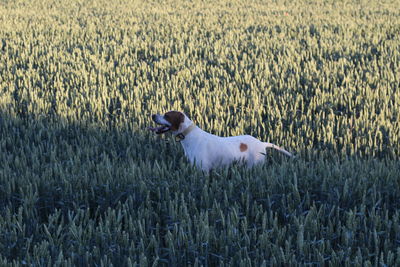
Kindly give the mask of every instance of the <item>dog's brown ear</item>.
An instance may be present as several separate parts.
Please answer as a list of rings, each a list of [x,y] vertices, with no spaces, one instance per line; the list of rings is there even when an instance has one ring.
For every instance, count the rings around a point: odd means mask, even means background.
[[[170,127],[172,131],[176,131],[179,129],[180,125],[180,124],[184,122],[184,115],[182,112],[174,111],[170,111],[164,114],[164,119],[171,123],[171,127]]]

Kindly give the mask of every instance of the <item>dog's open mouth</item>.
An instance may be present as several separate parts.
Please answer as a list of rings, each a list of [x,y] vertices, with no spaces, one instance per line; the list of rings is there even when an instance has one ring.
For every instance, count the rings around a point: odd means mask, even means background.
[[[161,134],[167,132],[171,130],[171,125],[168,121],[164,119],[164,117],[157,114],[153,114],[155,115],[152,115],[152,120],[157,124],[161,126],[155,127],[148,127],[148,131],[149,130],[156,133],[157,134]]]
[[[169,131],[170,129],[170,127],[166,125],[163,125],[159,127],[148,127],[149,130],[155,132],[157,134],[161,134]]]

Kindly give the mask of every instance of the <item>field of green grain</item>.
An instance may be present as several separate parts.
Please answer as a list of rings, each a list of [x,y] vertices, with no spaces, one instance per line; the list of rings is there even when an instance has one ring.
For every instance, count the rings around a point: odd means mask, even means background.
[[[165,0],[152,1],[132,0],[71,0],[1,0],[0,5],[0,266],[400,266],[400,2],[396,0],[373,1],[359,0],[260,1],[256,0]],[[268,152],[265,164],[248,169],[236,164],[229,168],[217,170],[207,175],[189,165],[180,146],[170,135],[156,136],[145,129],[153,125],[149,115],[172,110],[182,110],[203,129],[222,136],[248,134],[279,145],[296,154],[295,159],[288,159],[274,152]]]

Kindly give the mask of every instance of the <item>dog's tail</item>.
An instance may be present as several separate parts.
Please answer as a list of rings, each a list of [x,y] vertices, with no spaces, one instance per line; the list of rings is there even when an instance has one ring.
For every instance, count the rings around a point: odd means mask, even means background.
[[[264,141],[265,147],[266,148],[271,148],[275,149],[284,154],[288,156],[289,157],[293,157],[293,155],[291,153],[284,149],[278,146],[271,143],[265,142]]]

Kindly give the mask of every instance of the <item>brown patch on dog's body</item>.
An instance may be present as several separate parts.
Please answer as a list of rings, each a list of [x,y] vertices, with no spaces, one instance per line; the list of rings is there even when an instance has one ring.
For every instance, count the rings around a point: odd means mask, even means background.
[[[241,152],[245,152],[248,148],[247,144],[242,143],[241,142],[239,147]]]
[[[171,130],[173,131],[177,131],[179,128],[180,124],[184,121],[184,117],[183,113],[176,111],[170,111],[164,114],[164,119],[171,123]]]

